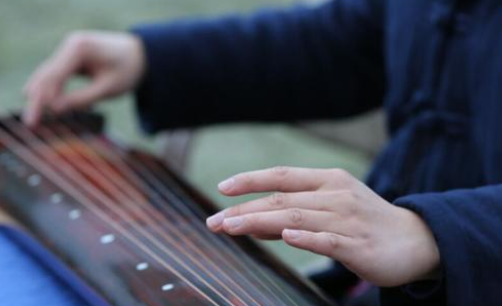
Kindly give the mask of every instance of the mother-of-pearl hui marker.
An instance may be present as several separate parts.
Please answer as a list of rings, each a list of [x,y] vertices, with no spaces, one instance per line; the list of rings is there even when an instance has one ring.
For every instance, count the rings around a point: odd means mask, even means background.
[[[140,263],[136,265],[136,270],[141,271],[148,269],[149,265],[147,264],[149,263],[143,262]]]
[[[75,220],[79,219],[81,215],[81,211],[77,209],[76,209],[69,211],[69,219],[71,220]]]
[[[102,236],[100,239],[101,244],[108,244],[112,243],[115,239],[115,236],[112,234],[109,234]]]
[[[58,193],[55,193],[51,195],[50,200],[52,203],[57,204],[61,202],[62,202],[63,198],[62,194]]]
[[[166,284],[162,286],[162,291],[169,291],[173,289],[174,287],[174,285],[170,283]]]

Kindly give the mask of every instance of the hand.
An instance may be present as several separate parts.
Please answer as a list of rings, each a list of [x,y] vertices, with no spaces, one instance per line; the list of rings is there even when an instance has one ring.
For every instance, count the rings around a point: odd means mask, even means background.
[[[236,196],[250,193],[274,191],[278,193],[229,208],[209,218],[206,223],[211,231],[233,235],[251,235],[265,239],[282,239],[291,246],[307,250],[330,257],[340,262],[362,278],[378,286],[397,286],[432,277],[439,266],[439,253],[434,239],[429,229],[422,219],[413,212],[390,204],[352,176],[342,170],[328,170],[279,167],[275,168],[239,174],[219,184],[220,192],[228,196]]]
[[[55,113],[60,113],[72,109],[86,107],[101,99],[121,94],[135,87],[141,77],[145,67],[144,51],[138,38],[128,34],[103,32],[80,32],[71,35],[64,41],[51,58],[41,65],[31,77],[25,87],[24,92],[28,100],[28,105],[23,115],[24,122],[32,126],[37,125],[45,109]],[[85,88],[66,93],[64,89],[66,83],[75,75],[83,75],[90,78],[90,82]]]

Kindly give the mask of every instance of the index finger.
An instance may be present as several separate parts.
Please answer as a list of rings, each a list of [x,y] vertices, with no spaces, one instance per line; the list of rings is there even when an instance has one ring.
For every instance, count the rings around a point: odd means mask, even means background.
[[[74,73],[78,70],[80,61],[79,50],[79,45],[70,41],[62,45],[49,60],[39,67],[30,79],[25,87],[25,94],[28,99],[28,104],[23,114],[23,121],[30,126],[36,125],[42,116],[43,112],[46,107],[50,108],[52,103],[61,93],[61,89],[66,80]]]
[[[331,180],[336,179],[335,170],[329,169],[322,169],[300,168],[279,166],[272,168],[238,174],[222,182],[218,186],[219,190],[224,194],[230,196],[236,196],[251,193],[276,191],[287,192],[313,191],[317,190]]]

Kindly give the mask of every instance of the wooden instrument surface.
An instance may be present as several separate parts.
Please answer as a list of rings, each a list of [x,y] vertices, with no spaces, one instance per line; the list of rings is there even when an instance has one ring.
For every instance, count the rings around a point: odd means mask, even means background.
[[[102,134],[102,118],[88,114],[79,114],[57,119],[50,119],[35,130],[25,128],[16,116],[0,119],[0,203],[12,218],[5,214],[0,214],[0,222],[18,223],[90,285],[104,300],[113,305],[235,305],[330,305],[327,301],[303,280],[289,270],[247,238],[235,238],[211,233],[205,227],[205,219],[216,208],[151,155],[122,148]]]
[[[18,225],[14,219],[8,214],[4,211],[0,209],[0,225],[14,226],[18,226]]]

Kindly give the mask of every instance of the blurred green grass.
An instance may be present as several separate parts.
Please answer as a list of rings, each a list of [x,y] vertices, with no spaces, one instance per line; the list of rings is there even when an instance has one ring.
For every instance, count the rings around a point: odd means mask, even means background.
[[[18,0],[14,1],[4,0],[0,2],[0,113],[21,109],[25,103],[21,94],[22,87],[32,71],[45,59],[69,32],[80,29],[126,30],[136,23],[167,20],[189,16],[204,16],[221,14],[231,12],[246,12],[260,6],[287,5],[291,0],[215,0],[211,1],[197,0],[109,0],[105,1],[91,0]],[[309,167],[343,167],[357,176],[362,176],[366,169],[368,162],[365,156],[341,146],[326,143],[318,139],[310,137],[300,131],[284,125],[244,125],[232,126],[227,125],[200,129],[197,134],[187,171],[188,179],[223,207],[243,200],[224,198],[217,193],[215,186],[221,180],[235,173],[278,165],[289,165]],[[100,106],[100,110],[107,116],[109,130],[113,133],[118,133],[131,144],[153,150],[157,147],[155,139],[145,137],[139,131],[134,113],[133,101],[130,96],[115,99]],[[320,258],[311,254],[286,247],[280,242],[265,244],[293,267],[299,269]]]

